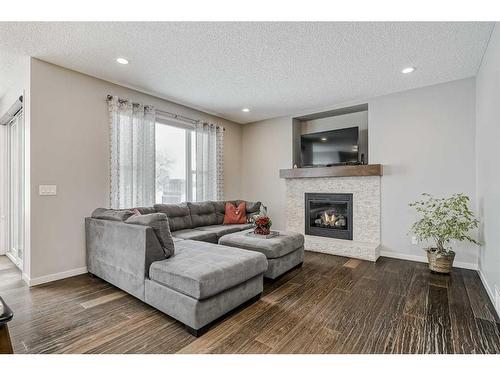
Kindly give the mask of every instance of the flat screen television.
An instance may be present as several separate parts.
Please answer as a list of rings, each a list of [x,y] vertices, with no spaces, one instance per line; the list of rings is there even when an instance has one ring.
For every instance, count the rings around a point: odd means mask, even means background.
[[[307,134],[301,136],[301,159],[302,167],[329,166],[338,165],[359,164],[358,145],[359,131],[358,127],[346,128],[322,132]]]

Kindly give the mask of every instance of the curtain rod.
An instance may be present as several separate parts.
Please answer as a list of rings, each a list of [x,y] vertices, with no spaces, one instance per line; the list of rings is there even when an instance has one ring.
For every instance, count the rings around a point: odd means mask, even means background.
[[[166,111],[157,109],[155,110],[158,114],[180,120],[194,124],[198,123],[201,120],[192,119],[192,118]],[[109,100],[110,100],[114,97],[108,93],[107,98]],[[223,131],[227,130],[225,128],[221,126],[221,127]]]
[[[175,114],[170,112],[157,109],[156,108],[156,113],[166,116],[181,120],[195,124],[199,121],[185,116]]]

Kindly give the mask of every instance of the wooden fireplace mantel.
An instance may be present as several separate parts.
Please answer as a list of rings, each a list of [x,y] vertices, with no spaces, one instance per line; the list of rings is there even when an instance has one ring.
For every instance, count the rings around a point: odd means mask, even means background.
[[[280,178],[288,179],[299,178],[331,177],[349,177],[372,176],[383,176],[383,166],[380,164],[372,164],[370,165],[350,165],[342,166],[320,167],[302,168],[284,169],[280,169]]]

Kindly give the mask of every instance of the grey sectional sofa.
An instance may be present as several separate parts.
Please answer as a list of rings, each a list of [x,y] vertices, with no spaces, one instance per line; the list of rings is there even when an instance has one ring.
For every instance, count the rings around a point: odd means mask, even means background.
[[[223,225],[225,202],[201,202],[197,203],[168,204],[137,208],[142,214],[163,213],[167,215],[176,253],[167,259],[158,239],[152,227],[126,223],[127,212],[122,210],[105,219],[99,218],[86,218],[86,233],[87,265],[89,273],[98,276],[185,324],[189,332],[197,336],[203,334],[215,320],[248,301],[259,298],[263,288],[263,276],[268,267],[266,256],[260,253],[216,244],[222,236],[250,228],[252,224]],[[247,202],[247,215],[253,215],[260,211],[260,202]]]

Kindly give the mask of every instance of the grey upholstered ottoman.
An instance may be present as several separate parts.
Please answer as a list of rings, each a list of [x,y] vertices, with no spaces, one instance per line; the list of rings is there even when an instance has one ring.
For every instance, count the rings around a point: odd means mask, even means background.
[[[279,231],[279,236],[268,238],[260,238],[248,235],[252,230],[246,231],[238,232],[225,235],[219,239],[219,244],[232,247],[259,252],[265,255],[268,261],[268,268],[264,275],[267,278],[274,279],[288,271],[303,264],[304,254],[304,235],[297,233]]]

